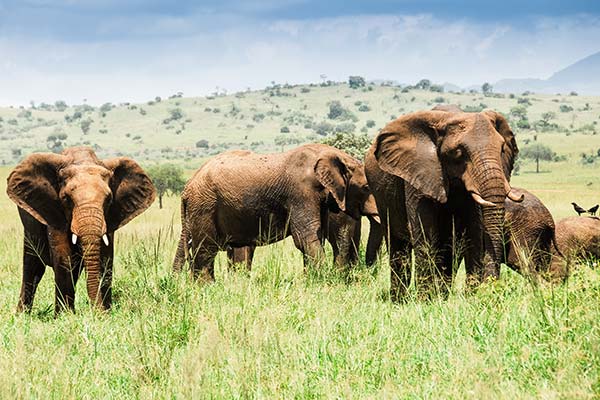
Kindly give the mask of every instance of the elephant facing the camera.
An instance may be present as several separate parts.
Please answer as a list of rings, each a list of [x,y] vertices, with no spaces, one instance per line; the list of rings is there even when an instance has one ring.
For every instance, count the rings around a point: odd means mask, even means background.
[[[98,159],[92,149],[87,147],[77,147],[64,150],[62,154],[44,153],[35,153],[25,158],[9,175],[7,183],[7,194],[16,203],[24,228],[23,280],[17,311],[30,311],[37,287],[45,271],[45,265],[53,266],[55,278],[55,313],[65,308],[74,310],[75,287],[82,268],[87,271],[87,290],[91,304],[101,309],[108,309],[111,305],[111,294],[114,232],[150,206],[155,198],[155,189],[150,179],[135,161],[123,157],[104,160]]]
[[[513,133],[504,117],[493,111],[466,114],[456,107],[448,110],[421,111],[405,115],[387,124],[377,136],[365,158],[365,170],[370,187],[375,196],[390,256],[392,297],[402,296],[411,283],[409,256],[412,249],[416,251],[416,264],[418,268],[430,268],[418,264],[433,264],[434,270],[429,275],[452,281],[453,265],[462,255],[455,252],[459,247],[458,239],[463,238],[468,278],[471,285],[499,275],[503,252],[504,201],[507,197],[513,201],[522,201],[522,197],[513,192],[509,184],[510,175],[518,150]]]
[[[182,232],[173,267],[179,271],[186,260],[190,261],[193,274],[209,280],[214,279],[214,259],[219,249],[251,247],[272,243],[291,235],[295,245],[304,255],[305,262],[320,262],[323,254],[322,243],[329,213],[344,213],[356,221],[363,215],[378,218],[374,199],[368,187],[362,164],[342,151],[326,145],[313,144],[302,146],[284,153],[264,155],[256,154],[249,151],[232,151],[224,153],[210,160],[196,172],[187,184],[182,195]],[[251,254],[244,252],[244,259],[251,258]]]

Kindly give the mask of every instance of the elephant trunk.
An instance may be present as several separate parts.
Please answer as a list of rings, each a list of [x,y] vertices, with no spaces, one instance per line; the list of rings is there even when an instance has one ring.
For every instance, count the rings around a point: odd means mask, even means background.
[[[483,229],[482,236],[483,257],[481,261],[483,265],[482,279],[499,277],[500,265],[502,259],[504,244],[503,225],[504,227],[505,208],[504,203],[507,196],[510,192],[510,188],[503,171],[501,162],[490,155],[483,158],[475,165],[472,186],[467,188],[481,207],[481,218]],[[483,202],[477,201],[478,196]]]
[[[101,250],[102,242],[108,246],[108,238],[106,234],[106,225],[102,208],[96,207],[86,207],[84,208],[76,208],[73,213],[73,218],[71,228],[73,235],[72,239],[74,243],[80,240],[80,244],[82,252],[83,265],[87,274],[87,291],[91,304],[103,310],[103,300],[100,295],[99,290],[102,272]]]

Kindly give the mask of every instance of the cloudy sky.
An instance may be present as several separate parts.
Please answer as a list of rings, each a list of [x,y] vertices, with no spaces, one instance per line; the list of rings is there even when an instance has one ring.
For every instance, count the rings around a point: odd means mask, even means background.
[[[348,75],[362,75],[369,79],[392,79],[409,84],[426,77],[438,83],[451,82],[463,86],[502,79],[526,77],[547,78],[554,72],[588,55],[600,51],[600,2],[585,0],[558,1],[554,0],[457,1],[443,0],[375,0],[371,1],[333,0],[323,1],[301,0],[218,0],[196,1],[140,0],[0,0],[0,105],[16,105],[63,99],[70,103],[80,103],[85,99],[95,105],[103,102],[142,101],[183,91],[186,96],[205,95],[219,88],[231,91],[263,87],[272,81],[295,83],[318,82],[322,74],[333,80],[345,80]]]

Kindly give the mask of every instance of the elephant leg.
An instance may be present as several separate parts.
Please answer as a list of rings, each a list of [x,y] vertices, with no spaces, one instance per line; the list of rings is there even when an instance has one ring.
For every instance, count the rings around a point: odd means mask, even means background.
[[[69,240],[68,233],[64,231],[48,228],[48,239],[55,278],[55,315],[64,310],[69,310],[74,311],[75,291],[76,280],[74,270],[78,266],[72,264],[71,253],[71,246]]]
[[[243,263],[250,272],[251,270],[253,257],[255,250],[255,246],[233,247],[229,246],[227,249],[227,254],[229,266],[233,266],[235,264]]]
[[[388,244],[390,264],[390,292],[391,300],[394,302],[400,301],[406,297],[411,281],[411,274],[410,255],[412,247],[409,240],[404,240],[399,238],[391,237],[388,240]]]
[[[42,239],[36,235],[31,235],[25,232],[25,236],[23,250],[23,271],[22,282],[19,299],[17,307],[17,312],[30,312],[38,285],[42,278],[45,272],[45,265],[50,263],[50,254],[47,239]]]
[[[414,264],[415,268],[414,275],[418,291],[422,291],[427,295],[434,290],[438,292],[447,290],[446,277],[442,271],[444,267],[444,259],[442,255],[445,239],[443,232],[443,225],[447,223],[443,217],[440,206],[430,199],[412,189],[406,189],[406,195],[409,206],[408,219],[415,256]]]
[[[380,224],[374,221],[370,221],[370,230],[367,244],[365,260],[367,265],[369,266],[373,265],[377,258],[381,245],[383,238],[383,232],[382,228]]]

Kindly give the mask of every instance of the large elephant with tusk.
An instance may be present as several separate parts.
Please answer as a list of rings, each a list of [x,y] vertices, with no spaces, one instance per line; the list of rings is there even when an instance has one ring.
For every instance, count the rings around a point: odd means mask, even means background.
[[[149,177],[135,161],[123,157],[104,160],[99,160],[90,147],[75,147],[64,150],[62,154],[44,153],[35,153],[25,158],[9,175],[7,183],[7,194],[16,203],[24,228],[23,280],[17,311],[30,311],[37,286],[45,271],[45,265],[53,266],[55,278],[55,313],[65,309],[74,309],[75,287],[82,268],[87,271],[87,291],[92,304],[101,309],[108,309],[111,305],[111,293],[114,231],[151,206],[157,192]]]
[[[370,188],[374,193],[390,255],[392,296],[402,295],[411,282],[410,254],[414,248],[416,255],[415,262],[434,266],[431,276],[440,276],[450,282],[453,275],[453,263],[465,256],[469,282],[475,284],[485,279],[498,277],[503,253],[503,229],[506,197],[519,203],[524,198],[511,190],[509,179],[518,150],[514,136],[505,118],[494,110],[467,114],[455,106],[446,109],[417,112],[405,115],[389,123],[380,131],[365,158],[365,169]]]

